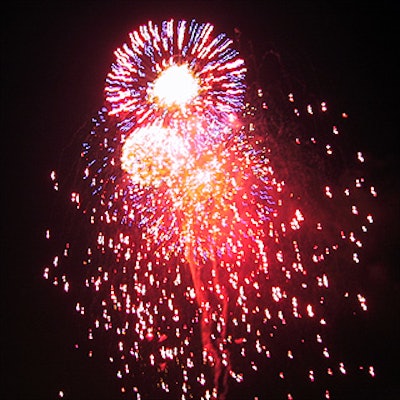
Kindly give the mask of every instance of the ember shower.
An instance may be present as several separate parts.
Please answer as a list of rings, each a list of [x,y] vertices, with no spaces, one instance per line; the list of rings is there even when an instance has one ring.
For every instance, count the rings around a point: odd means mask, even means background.
[[[159,25],[149,22],[130,33],[128,42],[115,51],[115,60],[106,79],[104,106],[93,119],[92,130],[84,142],[81,157],[80,180],[71,191],[71,201],[79,216],[79,226],[71,237],[45,270],[44,277],[76,297],[76,310],[88,322],[87,337],[95,341],[101,330],[110,350],[110,360],[121,383],[121,391],[134,398],[226,399],[230,387],[269,373],[280,381],[289,382],[285,398],[296,398],[296,387],[290,386],[290,379],[301,377],[312,385],[315,380],[327,382],[321,396],[331,398],[328,376],[347,375],[346,359],[335,356],[335,344],[329,341],[332,309],[343,304],[360,312],[367,311],[365,294],[346,287],[343,281],[355,264],[360,269],[363,240],[373,220],[371,213],[356,202],[365,195],[376,197],[375,189],[368,185],[360,174],[344,183],[325,177],[326,169],[314,171],[313,188],[300,187],[302,169],[307,172],[308,159],[294,171],[284,151],[277,150],[273,127],[266,136],[264,118],[268,119],[269,102],[259,87],[254,97],[246,87],[246,63],[225,34],[215,34],[212,24],[169,20]],[[340,133],[340,121],[323,134],[288,132],[286,139],[305,154],[317,154],[318,166],[335,164],[335,139]],[[313,104],[297,103],[294,93],[287,93],[287,104],[291,111],[290,120],[305,117],[315,121],[328,114],[328,105],[323,101]],[[56,191],[62,190],[62,183],[54,170],[51,176]],[[366,375],[375,376],[373,365],[358,365]],[[359,151],[353,161],[363,165],[365,156]],[[82,270],[70,279],[71,268]],[[48,240],[58,234],[48,230]]]

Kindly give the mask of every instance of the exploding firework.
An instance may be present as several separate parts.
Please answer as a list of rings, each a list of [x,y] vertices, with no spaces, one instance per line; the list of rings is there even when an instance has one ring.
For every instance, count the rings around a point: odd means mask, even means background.
[[[334,142],[340,131],[339,125],[330,125],[330,130],[317,137],[294,129],[283,139],[292,145],[284,145],[278,127],[262,123],[270,111],[262,90],[258,89],[255,99],[245,92],[245,64],[224,34],[213,37],[211,24],[171,20],[158,26],[150,22],[129,35],[130,42],[115,52],[116,59],[106,80],[105,105],[93,120],[93,129],[83,145],[80,189],[72,193],[71,200],[81,215],[80,227],[88,244],[67,242],[62,253],[53,258],[53,268],[45,267],[45,278],[77,295],[76,310],[88,319],[88,337],[91,341],[103,329],[114,345],[110,358],[122,382],[121,391],[137,398],[225,399],[230,386],[268,374],[271,387],[278,381],[287,382],[286,397],[291,398],[303,390],[290,384],[300,376],[312,384],[317,379],[324,384],[323,396],[330,399],[329,376],[347,374],[346,363],[332,353],[330,336],[331,316],[338,304],[358,302],[360,311],[368,310],[364,293],[347,290],[348,268],[359,264],[363,238],[373,220],[371,213],[356,203],[367,192],[376,197],[375,189],[368,186],[362,176],[352,177],[351,186],[334,176],[337,165]],[[291,111],[286,123],[302,124],[301,118],[322,119],[327,115],[327,104],[323,101],[316,105],[296,103],[293,93],[289,94],[287,103]],[[73,252],[82,265],[82,282],[70,282],[64,266]],[[374,377],[373,365],[362,365],[362,369]],[[357,152],[356,163],[364,163],[363,153]],[[59,191],[58,179],[53,171],[54,188]],[[264,394],[253,388],[254,396],[260,398]],[[315,170],[315,159],[325,170]]]
[[[163,23],[161,29],[151,22],[129,35],[130,41],[115,52],[116,59],[106,80],[106,100],[110,105],[109,115],[116,115],[125,129],[130,130],[137,125],[146,125],[160,119],[164,125],[179,127],[182,131],[192,133],[202,124],[209,126],[218,125],[213,129],[206,130],[209,136],[200,138],[199,145],[207,145],[215,133],[219,138],[226,130],[226,122],[234,120],[243,105],[245,68],[243,59],[238,57],[238,52],[231,47],[232,41],[222,34],[212,38],[213,25],[182,21],[176,23],[172,20]]]

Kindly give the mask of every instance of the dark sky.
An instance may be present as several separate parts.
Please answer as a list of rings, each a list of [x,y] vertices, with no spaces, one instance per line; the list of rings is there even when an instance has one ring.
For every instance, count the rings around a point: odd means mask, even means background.
[[[68,349],[74,341],[71,323],[72,303],[42,279],[43,266],[47,259],[44,235],[53,201],[49,195],[48,180],[50,171],[56,167],[61,153],[70,150],[68,146],[75,133],[88,121],[101,104],[104,78],[111,62],[113,50],[124,41],[128,32],[149,19],[192,18],[213,22],[219,30],[231,33],[236,26],[246,41],[251,40],[258,56],[270,49],[279,52],[288,66],[312,91],[324,95],[352,115],[354,139],[371,159],[371,174],[381,195],[378,228],[379,238],[374,242],[376,262],[382,265],[377,281],[376,302],[372,307],[375,339],[371,345],[378,345],[377,356],[383,372],[381,378],[382,398],[394,398],[394,371],[388,365],[398,347],[393,341],[399,333],[398,300],[399,278],[398,267],[398,179],[396,174],[398,146],[398,127],[394,119],[398,111],[398,61],[399,35],[393,6],[385,2],[366,2],[350,9],[347,1],[333,4],[318,1],[282,2],[278,4],[263,1],[228,2],[215,0],[203,2],[56,2],[15,2],[3,13],[1,113],[3,150],[2,167],[4,180],[2,186],[2,307],[2,387],[8,391],[10,399],[55,399],[59,388],[69,385],[75,398],[90,399],[99,398],[116,386],[105,368]]]

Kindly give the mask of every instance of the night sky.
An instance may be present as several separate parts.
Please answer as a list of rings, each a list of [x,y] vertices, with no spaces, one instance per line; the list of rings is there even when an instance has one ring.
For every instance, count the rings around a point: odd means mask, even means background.
[[[380,195],[366,277],[369,306],[365,335],[358,339],[371,349],[378,376],[369,386],[346,379],[352,394],[361,399],[392,399],[400,395],[398,375],[399,300],[398,243],[399,204],[398,199],[398,126],[395,122],[399,99],[397,88],[399,35],[394,7],[385,2],[366,2],[351,10],[346,2],[335,5],[314,1],[286,2],[278,6],[265,1],[227,2],[215,0],[202,2],[84,2],[79,4],[58,2],[15,2],[3,13],[2,56],[2,177],[2,259],[1,288],[2,298],[2,363],[1,388],[9,399],[56,399],[60,389],[65,389],[69,399],[111,399],[119,389],[109,364],[97,362],[72,349],[79,331],[83,328],[74,314],[74,301],[42,278],[43,267],[51,258],[44,235],[50,220],[57,212],[49,180],[50,170],[57,169],[62,156],[64,169],[72,168],[79,151],[77,136],[102,104],[103,82],[113,58],[112,51],[124,41],[128,32],[149,19],[185,18],[209,21],[230,35],[235,27],[240,29],[243,41],[252,41],[257,57],[272,49],[279,53],[290,71],[312,92],[350,113],[353,138],[368,159],[368,172]]]

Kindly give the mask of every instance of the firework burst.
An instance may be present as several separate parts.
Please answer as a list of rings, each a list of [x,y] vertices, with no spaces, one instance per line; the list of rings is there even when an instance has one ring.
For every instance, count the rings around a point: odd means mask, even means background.
[[[245,89],[243,80],[245,72],[244,61],[238,57],[238,52],[231,47],[232,41],[222,34],[212,38],[213,25],[182,21],[177,22],[171,20],[163,23],[161,29],[151,22],[129,35],[130,41],[115,52],[116,59],[106,80],[106,100],[111,106],[108,115],[116,115],[128,131],[135,125],[145,125],[161,118],[164,124],[175,126],[183,124],[183,131],[193,131],[201,122],[210,127],[211,121],[215,124],[218,137],[223,133],[227,120],[232,122],[242,107]],[[206,138],[201,138],[200,144],[204,144]]]
[[[129,35],[130,41],[115,52],[116,59],[106,80],[106,105],[93,120],[93,129],[82,150],[82,179],[86,188],[72,193],[71,201],[82,214],[81,226],[87,227],[87,246],[79,246],[84,277],[82,282],[70,282],[62,267],[72,250],[70,242],[45,270],[45,277],[68,291],[75,285],[75,293],[91,299],[88,336],[91,340],[103,328],[115,344],[110,357],[122,382],[121,391],[140,398],[226,398],[230,383],[237,384],[256,374],[264,374],[270,358],[275,360],[271,375],[278,380],[289,381],[295,370],[308,382],[348,372],[345,362],[333,356],[328,338],[332,305],[329,296],[358,302],[360,311],[368,309],[364,293],[351,293],[337,284],[331,289],[331,275],[336,276],[343,270],[338,264],[359,264],[363,238],[373,220],[372,214],[356,205],[356,199],[367,191],[375,197],[377,192],[359,175],[349,187],[335,181],[327,182],[324,170],[315,172],[312,186],[303,187],[304,180],[287,179],[286,172],[294,163],[272,150],[280,138],[272,138],[273,128],[265,137],[259,114],[268,110],[262,90],[257,91],[257,101],[245,102],[245,65],[225,34],[212,37],[212,24],[170,20],[158,26],[150,22]],[[331,125],[330,132],[317,138],[303,132],[286,138],[304,155],[323,152],[324,166],[334,159],[335,148],[331,142],[339,133],[338,125]],[[291,93],[288,98],[293,118],[322,118],[327,112],[327,103],[299,105]],[[87,308],[79,299],[75,309],[84,316]],[[365,371],[374,376],[373,366],[363,365]],[[359,151],[356,162],[364,163],[364,156]],[[56,174],[52,172],[55,189],[59,189]],[[330,391],[327,383],[323,395],[329,399]],[[299,167],[307,169],[308,159]],[[295,388],[285,394],[290,399]]]

